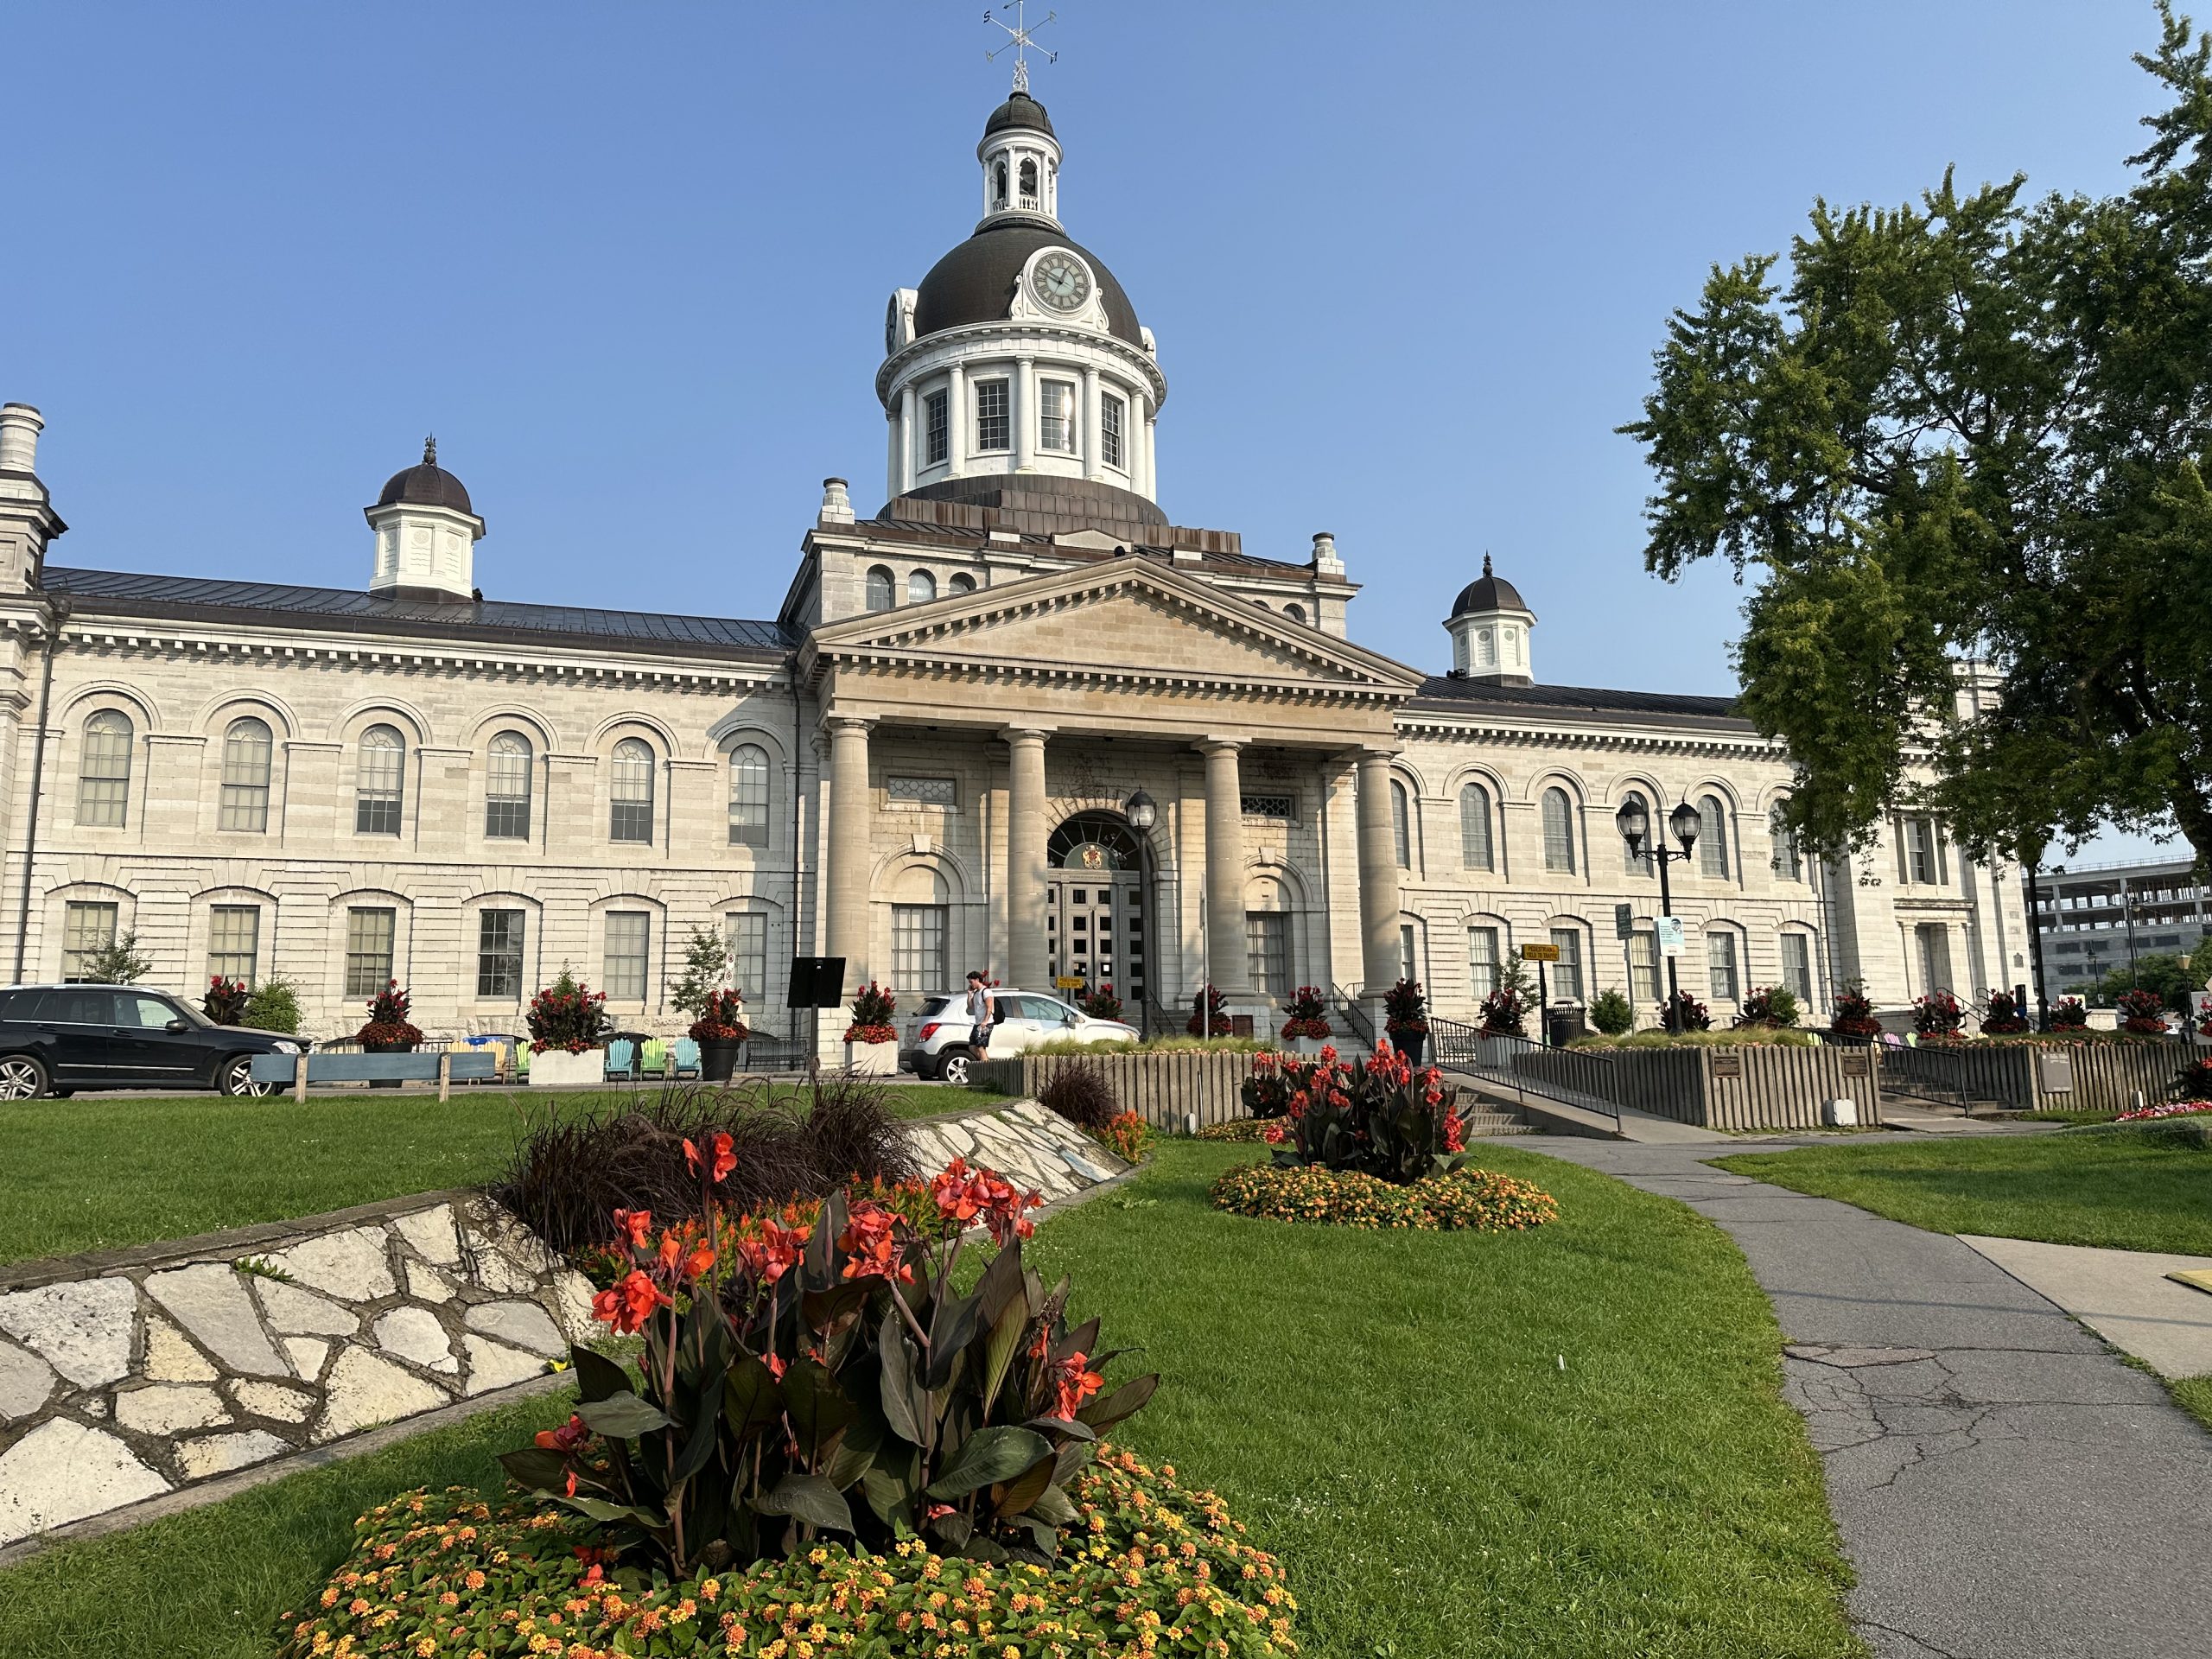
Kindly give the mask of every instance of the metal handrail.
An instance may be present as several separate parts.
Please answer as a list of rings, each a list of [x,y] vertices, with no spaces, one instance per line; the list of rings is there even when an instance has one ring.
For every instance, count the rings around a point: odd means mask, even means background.
[[[1611,1090],[1621,1088],[1612,1057],[1601,1050],[1552,1048],[1538,1040],[1513,1033],[1490,1032],[1454,1021],[1430,1018],[1431,1055],[1439,1065],[1490,1078],[1522,1091],[1587,1110],[1594,1109],[1612,1118],[1618,1128],[1621,1119],[1621,1103]],[[1582,1071],[1592,1087],[1584,1088],[1525,1074],[1512,1064],[1516,1054],[1540,1053],[1565,1063],[1571,1074]]]
[[[1357,999],[1342,987],[1332,983],[1332,992],[1352,1035],[1358,1036],[1370,1050],[1376,1046],[1376,1034],[1372,1022],[1360,1007]]]

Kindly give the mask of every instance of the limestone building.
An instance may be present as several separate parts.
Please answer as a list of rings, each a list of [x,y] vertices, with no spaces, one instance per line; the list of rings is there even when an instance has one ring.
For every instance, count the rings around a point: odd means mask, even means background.
[[[1353,643],[1351,571],[1327,533],[1291,558],[1247,551],[1236,531],[1177,525],[1155,484],[1159,423],[1169,391],[1159,345],[1107,264],[1061,227],[1059,143],[1042,105],[1019,92],[990,114],[979,149],[982,216],[971,234],[888,303],[876,392],[887,418],[885,505],[864,519],[833,478],[776,616],[740,620],[569,607],[519,600],[476,502],[433,453],[392,476],[367,510],[367,581],[348,590],[69,567],[54,556],[63,526],[36,466],[40,415],[19,404],[0,414],[0,804],[8,830],[0,938],[17,980],[67,976],[107,938],[134,931],[164,986],[283,973],[298,983],[311,1034],[343,1033],[387,976],[409,985],[427,1031],[517,1030],[530,995],[566,964],[604,990],[624,1024],[671,1029],[668,994],[692,928],[722,930],[760,1025],[789,1033],[784,982],[794,951],[837,955],[910,998],[982,964],[1014,985],[1080,974],[1139,1002],[1179,1008],[1208,980],[1256,1013],[1306,982],[1370,996],[1403,974],[1424,980],[1440,1014],[1470,1018],[1506,955],[1533,941],[1560,948],[1554,990],[1580,998],[1618,985],[1656,1017],[1657,883],[1613,829],[1624,800],[1696,807],[1704,833],[1673,885],[1688,935],[1683,986],[1725,1015],[1750,987],[1788,983],[1817,1007],[1854,977],[1894,1004],[1939,977],[1963,992],[2022,978],[2027,945],[2016,880],[1949,853],[1936,823],[1900,819],[1898,852],[1838,868],[1801,857],[1770,826],[1790,766],[1724,699],[1562,687],[1540,678],[1538,601],[1556,613],[1564,597],[1484,569],[1449,606],[1449,671],[1429,674]]]

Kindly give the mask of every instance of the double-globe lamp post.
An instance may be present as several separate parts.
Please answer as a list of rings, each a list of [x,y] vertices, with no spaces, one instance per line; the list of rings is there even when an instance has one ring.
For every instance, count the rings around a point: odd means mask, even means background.
[[[1659,880],[1662,917],[1671,918],[1671,896],[1668,874],[1668,863],[1691,857],[1701,823],[1697,810],[1687,802],[1678,804],[1669,816],[1668,825],[1680,846],[1680,851],[1671,850],[1653,836],[1649,810],[1641,795],[1635,795],[1616,814],[1616,824],[1632,856],[1649,857],[1656,863]],[[1668,998],[1662,1019],[1665,1028],[1671,1033],[1680,1030],[1681,1006],[1675,957],[1665,957]]]

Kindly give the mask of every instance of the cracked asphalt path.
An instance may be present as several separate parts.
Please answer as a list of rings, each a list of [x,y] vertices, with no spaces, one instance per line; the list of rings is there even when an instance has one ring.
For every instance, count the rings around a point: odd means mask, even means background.
[[[1516,1145],[1589,1166],[1692,1206],[1732,1234],[1772,1302],[1786,1339],[1784,1395],[1803,1415],[1825,1465],[1829,1504],[1859,1580],[1849,1600],[1853,1620],[1879,1659],[2212,1659],[2212,1437],[2173,1404],[2156,1379],[2130,1368],[2055,1306],[1957,1240],[1704,1166],[1717,1148],[1532,1137]]]

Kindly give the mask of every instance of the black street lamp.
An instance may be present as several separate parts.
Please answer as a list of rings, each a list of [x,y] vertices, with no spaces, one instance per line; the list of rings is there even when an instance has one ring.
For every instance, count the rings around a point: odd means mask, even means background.
[[[1667,867],[1672,861],[1690,858],[1701,826],[1697,810],[1686,802],[1678,804],[1669,816],[1668,826],[1681,846],[1679,851],[1669,850],[1653,833],[1649,811],[1640,794],[1632,796],[1616,813],[1616,824],[1632,856],[1649,858],[1656,862],[1660,886],[1662,917],[1671,918],[1671,895]],[[1681,1003],[1675,957],[1665,957],[1669,1000],[1662,1014],[1662,1022],[1669,1032],[1680,1031]]]
[[[1148,917],[1152,896],[1149,833],[1157,821],[1157,804],[1141,787],[1136,789],[1123,804],[1123,818],[1136,833],[1139,860],[1139,918]],[[1151,982],[1148,975],[1143,998],[1138,1003],[1140,1034],[1147,1039],[1152,1035],[1150,1006],[1153,1000]],[[1147,925],[1144,936],[1147,949],[1157,949],[1154,930]],[[1159,965],[1156,957],[1151,964],[1151,972],[1157,972]],[[1132,941],[1126,935],[1123,941],[1125,952]]]

